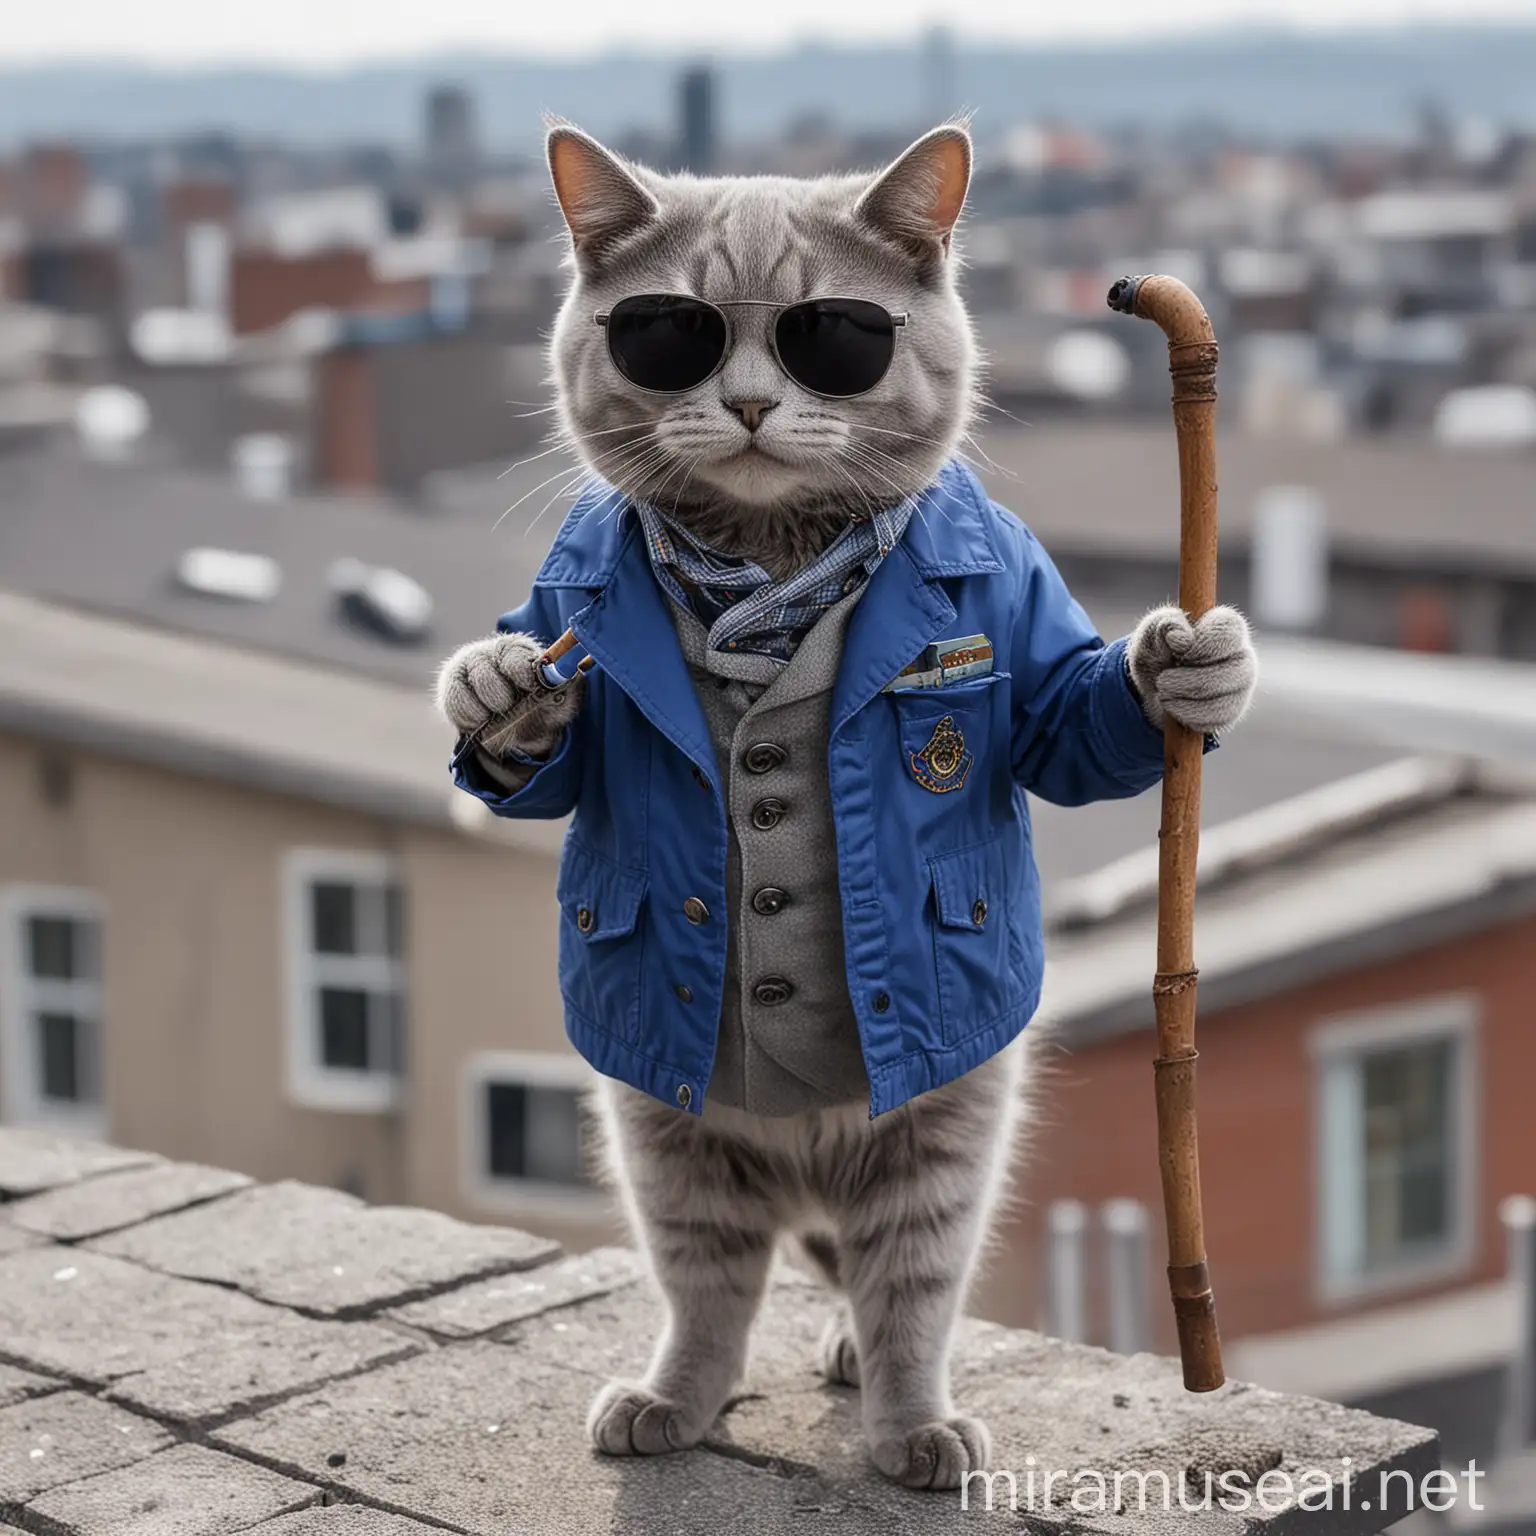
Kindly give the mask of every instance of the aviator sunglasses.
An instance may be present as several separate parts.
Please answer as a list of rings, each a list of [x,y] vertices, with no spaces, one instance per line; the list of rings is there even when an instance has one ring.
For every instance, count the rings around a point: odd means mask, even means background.
[[[775,310],[771,331],[773,350],[783,373],[810,393],[827,398],[850,398],[874,390],[888,370],[894,356],[896,329],[907,324],[908,315],[891,313],[879,304],[860,298],[826,297],[784,305],[762,300],[730,300],[725,303]],[[610,357],[623,378],[642,391],[665,394],[686,392],[705,382],[722,367],[731,345],[731,324],[723,307],[691,296],[650,294],[628,297],[593,317],[605,329]]]

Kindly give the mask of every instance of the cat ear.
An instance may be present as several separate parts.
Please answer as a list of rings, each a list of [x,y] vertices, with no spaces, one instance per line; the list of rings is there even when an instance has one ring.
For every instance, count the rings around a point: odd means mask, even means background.
[[[971,173],[972,149],[969,133],[960,124],[945,124],[919,138],[862,193],[855,207],[855,216],[928,258],[948,252],[952,230],[962,210]]]
[[[553,186],[578,256],[593,258],[608,241],[655,218],[660,208],[655,198],[619,159],[594,139],[563,122],[550,128],[546,148]]]

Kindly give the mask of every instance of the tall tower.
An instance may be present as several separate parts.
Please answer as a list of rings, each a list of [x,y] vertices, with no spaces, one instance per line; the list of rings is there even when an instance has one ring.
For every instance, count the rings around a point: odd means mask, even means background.
[[[945,121],[961,110],[962,104],[959,98],[958,67],[954,34],[946,25],[936,24],[924,32],[920,47],[921,103],[924,126],[929,126]]]
[[[428,91],[425,107],[425,157],[433,178],[451,182],[460,182],[472,174],[479,160],[478,132],[473,98],[465,86],[454,84],[438,84]]]
[[[698,65],[685,70],[679,80],[680,129],[679,146],[680,168],[698,174],[708,174],[714,167],[716,154],[713,71],[708,66]]]

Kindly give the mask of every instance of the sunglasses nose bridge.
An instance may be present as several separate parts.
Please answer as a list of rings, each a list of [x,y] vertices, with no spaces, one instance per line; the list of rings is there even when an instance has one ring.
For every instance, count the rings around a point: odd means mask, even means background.
[[[719,376],[721,401],[726,408],[741,417],[752,431],[763,416],[782,400],[784,381],[772,339],[773,311],[755,308],[739,310],[731,316],[731,330],[725,358]]]

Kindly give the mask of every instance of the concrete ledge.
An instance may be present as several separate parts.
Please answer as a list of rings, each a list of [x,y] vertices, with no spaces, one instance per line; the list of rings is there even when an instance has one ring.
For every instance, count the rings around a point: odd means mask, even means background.
[[[417,1536],[433,1528],[482,1536],[831,1531],[938,1534],[969,1529],[1112,1536],[1197,1530],[1204,1536],[1368,1536],[1403,1512],[1379,1507],[1380,1474],[1399,1469],[1418,1482],[1439,1463],[1432,1431],[1235,1383],[1207,1398],[1184,1394],[1174,1361],[1124,1357],[978,1322],[966,1324],[955,1363],[956,1399],[992,1426],[996,1476],[961,1496],[898,1490],[871,1471],[861,1438],[858,1393],[820,1384],[813,1347],[834,1300],[821,1288],[787,1272],[776,1277],[758,1327],[751,1377],[701,1449],[673,1457],[627,1461],[596,1456],[582,1430],[586,1406],[604,1378],[642,1370],[660,1311],[636,1258],[618,1249],[562,1259],[552,1244],[506,1228],[472,1227],[433,1213],[371,1209],[337,1193],[292,1184],[251,1187],[235,1176],[0,1130],[0,1281],[0,1524],[36,1536]],[[1202,1509],[1201,1470],[1281,1474],[1322,1508]]]

